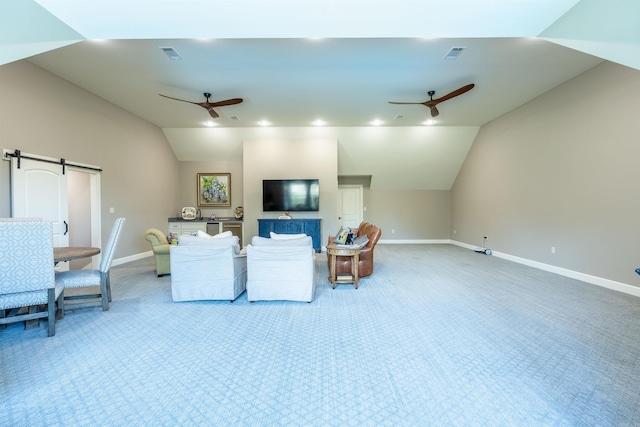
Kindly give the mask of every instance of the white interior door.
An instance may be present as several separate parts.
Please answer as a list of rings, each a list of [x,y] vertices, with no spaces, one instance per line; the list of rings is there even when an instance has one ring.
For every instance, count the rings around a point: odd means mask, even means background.
[[[18,169],[18,159],[14,157],[10,160],[12,164],[11,175],[11,194],[12,198],[11,209],[13,217],[37,217],[53,223],[54,247],[65,247],[69,245],[68,226],[68,190],[67,175],[63,174],[62,165],[21,158],[19,161],[20,165]]]
[[[339,225],[353,228],[357,228],[363,220],[363,187],[360,185],[345,185],[338,187],[338,213]]]

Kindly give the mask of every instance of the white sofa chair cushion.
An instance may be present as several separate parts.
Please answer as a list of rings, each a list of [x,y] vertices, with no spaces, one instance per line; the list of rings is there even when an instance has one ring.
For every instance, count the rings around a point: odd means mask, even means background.
[[[246,290],[247,274],[247,257],[240,254],[238,238],[234,236],[214,239],[184,235],[179,237],[179,244],[170,248],[172,299],[176,301],[211,300],[228,300],[233,301]]]
[[[269,239],[256,236],[252,238],[252,244],[247,247],[247,298],[252,302],[262,300],[285,300],[311,302],[315,295],[314,270],[314,252],[311,237],[307,236],[295,239],[285,240]]]

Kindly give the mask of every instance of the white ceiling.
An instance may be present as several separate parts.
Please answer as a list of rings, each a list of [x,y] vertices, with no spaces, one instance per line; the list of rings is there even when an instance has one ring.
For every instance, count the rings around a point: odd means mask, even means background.
[[[163,0],[3,0],[0,6],[2,63],[25,59],[162,128],[179,160],[205,160],[221,154],[222,142],[234,141],[223,150],[236,157],[241,138],[252,137],[257,130],[276,137],[276,127],[289,137],[343,135],[340,173],[361,174],[362,165],[351,165],[344,155],[358,145],[358,132],[344,129],[368,128],[370,120],[379,119],[414,146],[413,134],[424,146],[435,147],[451,140],[460,145],[454,150],[433,149],[427,153],[430,165],[447,165],[440,175],[418,184],[417,188],[449,189],[479,127],[607,59],[640,69],[639,1],[616,0],[612,3],[598,0],[448,0],[341,1],[335,0],[194,0],[186,2]],[[422,122],[429,117],[427,108],[420,105],[390,105],[388,101],[422,102],[428,99],[427,91],[435,89],[437,98],[471,82],[477,86],[471,91],[439,105],[438,131],[424,131]],[[212,92],[214,101],[242,96],[242,104],[218,108],[217,128],[209,129],[202,124],[210,118],[202,107],[159,97],[158,93],[195,102],[204,101],[203,92]],[[372,165],[384,162],[389,148],[372,151],[361,161]],[[453,46],[466,47],[456,61],[442,59]],[[173,47],[184,60],[170,61],[159,47]],[[305,130],[315,118],[328,122],[324,130]],[[272,122],[272,131],[257,127],[259,119]],[[416,176],[426,162],[413,159]],[[395,175],[406,173],[407,164],[396,166]],[[599,17],[597,29],[589,19]]]

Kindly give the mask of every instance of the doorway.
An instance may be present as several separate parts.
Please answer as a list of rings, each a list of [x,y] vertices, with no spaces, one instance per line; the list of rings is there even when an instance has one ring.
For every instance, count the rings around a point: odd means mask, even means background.
[[[339,226],[343,226],[353,228],[358,228],[363,219],[363,185],[338,185],[338,218]]]

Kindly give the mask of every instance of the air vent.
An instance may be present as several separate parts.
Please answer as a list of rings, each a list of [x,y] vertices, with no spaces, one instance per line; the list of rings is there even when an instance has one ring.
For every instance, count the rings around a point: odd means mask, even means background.
[[[444,60],[456,60],[459,55],[465,48],[466,47],[452,47],[445,57],[444,56]]]
[[[232,115],[234,116],[230,116],[230,119],[235,121],[239,121],[240,120],[238,116]]]
[[[176,52],[174,48],[170,47],[161,47],[160,49],[165,53],[170,60],[175,61],[180,61],[184,59]]]

